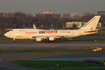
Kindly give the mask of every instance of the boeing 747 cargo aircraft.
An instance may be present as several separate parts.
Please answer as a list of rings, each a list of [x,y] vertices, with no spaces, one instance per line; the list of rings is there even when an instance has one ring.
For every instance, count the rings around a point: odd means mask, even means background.
[[[49,41],[54,41],[55,39],[62,38],[68,38],[79,37],[77,36],[92,34],[97,33],[97,31],[96,27],[99,21],[100,17],[101,16],[94,16],[91,20],[87,22],[84,26],[77,30],[50,30],[36,29],[36,27],[33,28],[35,29],[13,29],[3,35],[9,38],[12,38],[15,42],[15,39],[34,39],[39,42],[45,39]]]

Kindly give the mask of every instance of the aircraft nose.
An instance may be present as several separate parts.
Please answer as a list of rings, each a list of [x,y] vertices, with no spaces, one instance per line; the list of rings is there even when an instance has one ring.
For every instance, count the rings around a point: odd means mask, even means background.
[[[9,37],[12,35],[8,32],[4,34],[4,36]]]
[[[16,36],[12,33],[14,32],[8,32],[4,34],[4,36],[10,38],[14,38]]]
[[[3,35],[7,37],[8,35],[8,33],[6,33]]]

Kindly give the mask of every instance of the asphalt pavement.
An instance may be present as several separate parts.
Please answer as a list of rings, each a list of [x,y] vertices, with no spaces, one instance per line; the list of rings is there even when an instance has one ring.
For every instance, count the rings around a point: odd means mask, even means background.
[[[98,60],[103,61],[105,60],[105,52],[96,52],[94,53],[0,53],[0,69],[3,70],[48,70],[51,68],[30,68],[26,67],[16,64],[8,62],[6,61],[11,60],[25,60],[40,59],[54,59],[69,58],[70,60],[81,61],[88,59]],[[104,49],[105,49],[105,42],[42,42],[38,43],[33,40],[16,40],[18,41],[14,43],[12,40],[9,40],[5,41],[0,41],[0,50],[30,50],[45,49],[83,49],[87,48],[90,49],[98,47],[100,47]],[[64,68],[64,69],[85,68],[95,68],[93,67],[72,67],[68,68]],[[104,66],[98,66],[100,67],[95,67],[98,68],[105,68]],[[52,69],[54,69],[53,67]]]

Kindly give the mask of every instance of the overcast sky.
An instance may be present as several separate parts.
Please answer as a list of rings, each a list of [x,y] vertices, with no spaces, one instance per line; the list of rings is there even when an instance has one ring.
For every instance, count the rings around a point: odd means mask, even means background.
[[[38,9],[43,10],[49,10],[54,11],[52,12],[56,14],[60,14],[69,13],[67,14],[76,13],[74,12],[82,13],[82,14],[87,12],[96,14],[98,10],[99,11],[105,11],[105,0],[0,0],[0,12],[6,11],[14,13],[12,12],[22,12],[31,14],[35,14],[38,13]]]

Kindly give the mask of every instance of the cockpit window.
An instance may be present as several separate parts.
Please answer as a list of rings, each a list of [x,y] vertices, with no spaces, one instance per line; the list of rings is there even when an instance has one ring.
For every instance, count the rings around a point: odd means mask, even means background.
[[[14,30],[9,30],[12,31]]]

